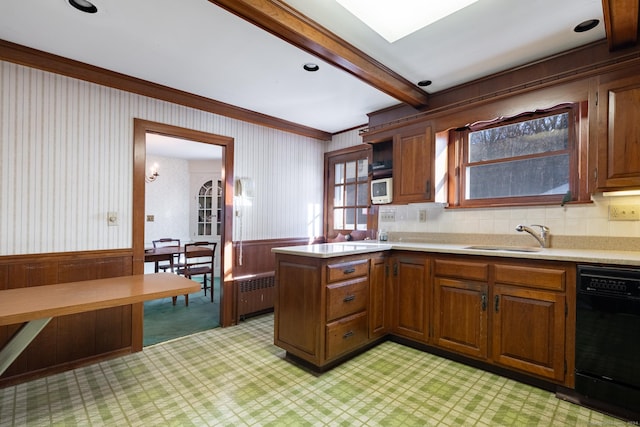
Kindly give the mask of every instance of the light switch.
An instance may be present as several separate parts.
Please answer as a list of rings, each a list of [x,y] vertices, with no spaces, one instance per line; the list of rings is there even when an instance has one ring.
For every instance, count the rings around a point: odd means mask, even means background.
[[[117,226],[118,224],[118,216],[117,212],[108,212],[107,214],[107,218],[108,226]]]

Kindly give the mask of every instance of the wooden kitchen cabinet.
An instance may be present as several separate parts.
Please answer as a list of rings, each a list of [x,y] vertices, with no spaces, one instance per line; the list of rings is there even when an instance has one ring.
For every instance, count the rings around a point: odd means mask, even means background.
[[[488,277],[489,265],[485,262],[474,262],[455,260],[435,259],[434,264],[434,294],[433,317],[433,344],[448,350],[482,359],[486,359],[488,355],[488,304],[489,292]]]
[[[575,282],[575,275],[565,268],[546,265],[534,266],[511,264],[495,264],[495,280],[493,296],[492,355],[494,363],[549,379],[561,382],[565,381],[566,345],[566,320],[567,316],[566,295],[567,281],[571,279]]]
[[[429,328],[431,293],[429,260],[428,256],[417,254],[400,254],[392,257],[393,268],[394,294],[393,332],[397,335],[423,342],[427,342],[429,337]]]
[[[618,190],[628,188],[636,188],[640,186],[640,76],[634,75],[623,78],[619,78],[611,81],[605,76],[598,88],[597,123],[597,129],[595,133],[597,140],[597,170],[591,175],[597,178],[596,186],[598,190]]]
[[[363,141],[372,144],[373,160],[377,162],[392,165],[391,175],[393,179],[393,203],[401,203],[428,202],[434,200],[434,160],[435,150],[433,129],[430,122],[421,121],[412,124],[376,132],[368,133],[363,136]],[[388,176],[389,171],[385,170],[373,173],[374,178]]]
[[[434,138],[431,126],[423,124],[419,126],[401,130],[393,137],[393,203],[399,203],[428,202],[433,200],[433,188]]]
[[[274,303],[275,319],[275,344],[312,363],[319,363],[322,359],[320,338],[323,332],[320,327],[319,319],[322,313],[322,284],[321,265],[317,259],[294,256],[277,256],[277,269],[276,276],[277,296]]]
[[[347,356],[369,342],[369,258],[375,256],[370,254],[347,256],[327,259],[293,255],[276,254],[276,291],[274,344],[286,350],[288,354],[303,360],[319,369],[342,357]]]
[[[389,267],[386,256],[380,255],[371,259],[369,282],[370,293],[369,318],[369,338],[373,339],[381,337],[390,332],[392,325],[392,305],[389,301],[392,296],[392,284],[389,275]]]

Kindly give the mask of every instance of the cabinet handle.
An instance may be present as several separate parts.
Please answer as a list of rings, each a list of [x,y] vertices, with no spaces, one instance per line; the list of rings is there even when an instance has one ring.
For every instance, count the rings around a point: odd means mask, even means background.
[[[494,299],[495,301],[495,312],[497,313],[499,310],[499,305],[500,299],[499,295],[496,295]]]
[[[430,199],[431,197],[431,189],[430,180],[426,180],[425,187],[425,191],[426,199]]]
[[[343,335],[343,339],[347,339],[353,336],[354,334],[355,333],[351,330],[347,332]]]
[[[486,311],[487,307],[487,297],[485,293],[484,292],[481,296],[481,307],[482,311]]]
[[[348,268],[343,270],[343,274],[350,274],[355,272],[356,271],[355,268],[351,267],[353,268]]]
[[[343,302],[349,302],[354,300],[355,299],[355,295],[350,295],[346,296],[343,300]]]

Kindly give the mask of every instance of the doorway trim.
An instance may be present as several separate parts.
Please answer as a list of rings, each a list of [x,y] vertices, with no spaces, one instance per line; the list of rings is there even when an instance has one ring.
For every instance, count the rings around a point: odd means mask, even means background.
[[[145,184],[146,162],[146,133],[152,133],[216,145],[222,147],[222,157],[221,180],[224,184],[224,206],[222,210],[222,219],[223,225],[220,238],[222,246],[220,253],[221,279],[220,312],[220,322],[222,327],[234,325],[234,300],[232,272],[233,261],[232,238],[233,198],[233,174],[234,142],[233,138],[146,120],[134,118],[134,139],[132,221],[133,274],[144,274],[144,236],[145,214]],[[138,328],[134,327],[133,343],[142,342],[142,317]],[[138,319],[133,319],[135,324]]]

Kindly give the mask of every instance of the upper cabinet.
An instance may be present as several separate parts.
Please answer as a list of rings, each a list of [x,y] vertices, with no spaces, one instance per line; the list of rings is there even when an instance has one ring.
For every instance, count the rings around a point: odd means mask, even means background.
[[[423,122],[386,131],[375,135],[364,135],[364,142],[372,143],[374,167],[378,164],[391,165],[393,181],[393,203],[401,204],[433,201],[434,135],[430,122]],[[374,168],[373,178],[381,177]]]
[[[394,201],[400,203],[424,202],[433,200],[432,184],[433,178],[432,174],[434,157],[433,156],[433,134],[431,126],[421,126],[417,128],[404,130],[395,135],[393,141],[393,159]]]
[[[610,190],[634,188],[640,188],[640,76],[635,75],[627,77],[615,79],[603,77],[598,88],[597,123],[597,129],[595,133],[597,140],[597,168],[591,176],[595,178],[597,190]]]

